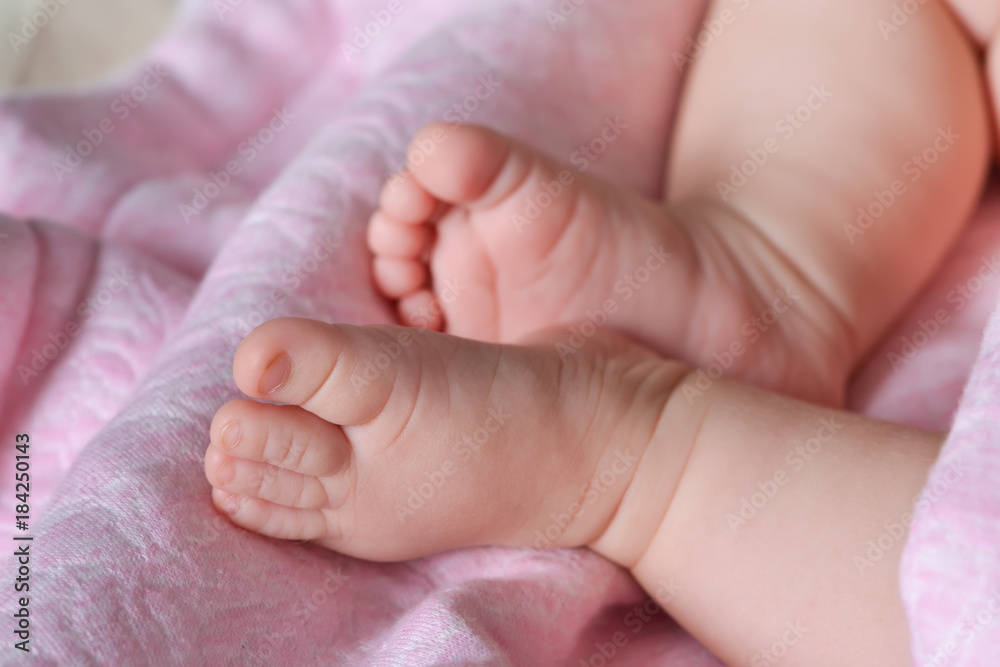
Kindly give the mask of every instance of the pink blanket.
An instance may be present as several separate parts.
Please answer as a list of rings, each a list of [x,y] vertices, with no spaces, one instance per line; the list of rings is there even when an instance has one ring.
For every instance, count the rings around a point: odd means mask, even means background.
[[[1,538],[30,552],[29,649],[46,664],[309,664],[714,665],[719,663],[652,604],[626,573],[586,551],[472,549],[390,566],[362,562],[307,545],[274,541],[233,527],[213,510],[201,468],[209,421],[217,406],[236,396],[230,361],[240,338],[262,320],[289,314],[356,323],[390,322],[390,312],[372,291],[362,233],[383,178],[400,165],[410,135],[430,120],[481,122],[509,132],[567,161],[610,120],[627,129],[585,164],[591,171],[656,197],[672,120],[662,113],[676,101],[689,37],[698,31],[704,1],[513,0],[469,4],[454,0],[190,0],[169,33],[143,61],[98,91],[0,100],[0,240],[0,442]],[[1000,665],[1000,487],[991,481],[1000,473],[1000,322],[994,317],[978,360],[976,352],[999,289],[1000,199],[989,198],[947,267],[858,376],[851,401],[861,411],[928,427],[947,428],[971,373],[945,454],[935,469],[906,548],[902,578],[919,664]],[[14,647],[20,563],[11,558],[4,569],[4,665],[30,659]],[[15,435],[30,434],[29,530],[15,528]],[[873,548],[901,548],[873,536]],[[753,5],[734,2],[737,17]]]

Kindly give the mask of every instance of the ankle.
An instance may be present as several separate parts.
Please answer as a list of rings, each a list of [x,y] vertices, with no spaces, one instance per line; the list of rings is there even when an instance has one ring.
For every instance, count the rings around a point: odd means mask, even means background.
[[[625,568],[632,568],[645,553],[660,527],[681,479],[709,401],[692,402],[682,389],[691,385],[693,373],[690,369],[674,362],[662,361],[649,374],[649,384],[658,399],[649,415],[651,426],[641,448],[633,474],[609,520],[585,546]]]
[[[699,259],[698,306],[715,313],[700,320],[711,323],[708,330],[692,331],[692,335],[710,341],[705,357],[694,361],[712,381],[723,374],[766,389],[831,406],[842,406],[847,379],[860,356],[856,330],[850,319],[791,259],[770,241],[744,214],[718,204],[678,205],[670,212],[687,230]]]

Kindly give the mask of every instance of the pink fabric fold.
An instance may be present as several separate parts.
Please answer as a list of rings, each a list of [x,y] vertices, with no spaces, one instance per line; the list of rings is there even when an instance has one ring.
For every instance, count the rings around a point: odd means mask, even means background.
[[[185,3],[167,36],[140,62],[95,91],[15,97],[0,101],[0,262],[0,322],[0,437],[12,452],[15,433],[31,434],[31,657],[4,644],[4,665],[41,659],[42,664],[320,664],[717,665],[717,661],[653,605],[625,572],[585,550],[470,549],[400,564],[371,564],[307,545],[275,541],[235,528],[213,510],[202,468],[208,425],[217,406],[239,395],[231,379],[231,357],[241,337],[266,318],[293,315],[350,323],[389,322],[391,313],[371,288],[363,230],[385,176],[401,165],[408,140],[425,123],[441,120],[484,123],[513,134],[566,162],[611,119],[627,128],[588,168],[653,197],[659,195],[673,111],[683,76],[675,61],[705,10],[702,0],[660,3],[398,0],[260,0],[241,2]],[[1000,325],[991,325],[981,356],[974,356],[1000,283],[985,279],[960,310],[948,301],[950,290],[981,271],[984,254],[1000,246],[1000,220],[994,199],[987,202],[950,263],[859,375],[852,401],[870,414],[946,429],[971,371],[951,440],[928,488],[958,455],[969,467],[961,483],[919,514],[906,554],[903,583],[919,656],[931,655],[948,636],[948,624],[982,605],[999,563],[991,549],[1000,499],[988,482],[995,448],[992,403]],[[951,320],[900,365],[889,362],[895,338],[912,339],[930,313],[948,307]],[[992,629],[978,632],[949,664],[990,664]],[[14,517],[14,454],[0,458],[1,516]],[[8,620],[18,597],[8,586],[3,597]],[[0,538],[24,534],[5,521]],[[8,560],[3,576],[12,582],[18,565]]]

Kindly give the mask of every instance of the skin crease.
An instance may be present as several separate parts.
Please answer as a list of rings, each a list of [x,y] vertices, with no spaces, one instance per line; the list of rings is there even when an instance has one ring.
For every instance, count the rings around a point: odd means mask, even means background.
[[[721,379],[706,388],[697,374],[604,330],[564,359],[554,349],[569,333],[556,329],[507,347],[391,327],[355,327],[284,318],[257,327],[240,346],[234,367],[237,384],[247,396],[285,405],[233,400],[216,413],[205,464],[215,503],[237,524],[275,537],[312,540],[341,553],[376,561],[396,561],[469,545],[588,547],[630,570],[653,597],[707,647],[730,664],[745,664],[781,640],[789,622],[803,634],[787,650],[788,664],[904,664],[908,663],[907,632],[897,582],[902,536],[869,566],[857,564],[889,526],[904,522],[938,452],[943,436],[809,405]],[[365,364],[402,339],[396,360],[383,375],[364,374]],[[265,393],[274,359],[287,353],[291,367],[277,391]],[[490,434],[473,456],[463,456],[457,445],[481,428]],[[768,499],[741,523],[742,502],[760,491]],[[432,484],[420,504],[413,504],[411,490]],[[238,441],[223,441],[239,423]]]
[[[979,46],[986,46],[995,34],[1000,23],[1000,4],[992,0],[950,0],[949,6],[964,27]]]
[[[877,26],[893,12],[890,0],[760,0],[731,22],[732,2],[719,0],[706,18],[728,21],[725,33],[692,64],[669,157],[666,199],[656,203],[584,175],[560,182],[564,166],[485,128],[428,126],[413,143],[451,132],[421,167],[386,185],[368,231],[376,285],[398,305],[402,322],[444,331],[338,326],[287,318],[266,323],[247,336],[234,359],[234,379],[249,399],[226,403],[213,421],[205,468],[216,505],[237,524],[273,537],[314,540],[336,551],[371,560],[401,560],[468,545],[585,546],[630,570],[650,595],[722,660],[737,665],[911,665],[907,623],[899,595],[898,572],[906,525],[944,436],[835,411],[848,376],[940,263],[979,197],[991,153],[987,93],[978,51],[996,27],[997,3],[926,1],[899,31],[884,34]],[[518,228],[515,216],[546,191],[553,201],[536,221]],[[764,149],[768,163],[740,183],[731,170]],[[892,194],[874,223],[854,234],[858,213]],[[690,369],[714,364],[757,388]],[[868,545],[889,533],[892,545],[871,559]],[[447,284],[469,284],[466,294],[445,299]],[[996,79],[995,49],[988,47],[989,81]],[[914,160],[932,147],[937,153],[933,166]],[[594,333],[580,335],[586,317]]]
[[[878,25],[893,13],[891,2],[809,3],[769,0],[733,14],[732,2],[718,0],[707,20],[725,22],[725,33],[691,65],[668,163],[665,201],[658,204],[583,174],[562,180],[565,167],[505,138],[469,127],[428,126],[412,143],[439,146],[413,173],[386,186],[369,230],[376,284],[398,303],[401,321],[482,340],[509,342],[545,326],[567,325],[613,313],[615,328],[671,358],[704,368],[735,341],[753,345],[752,354],[739,355],[727,374],[751,384],[829,405],[842,405],[846,378],[939,265],[977,202],[985,179],[989,155],[987,101],[975,49],[945,6],[928,1],[900,32],[883,35]],[[770,328],[752,325],[788,289],[795,307]],[[429,304],[449,284],[466,285],[465,299],[443,298],[440,312]],[[631,287],[657,249],[670,260],[645,274],[650,286]],[[539,223],[523,218],[530,203],[549,202]],[[875,212],[865,223],[858,210]],[[434,214],[434,236],[425,223]]]

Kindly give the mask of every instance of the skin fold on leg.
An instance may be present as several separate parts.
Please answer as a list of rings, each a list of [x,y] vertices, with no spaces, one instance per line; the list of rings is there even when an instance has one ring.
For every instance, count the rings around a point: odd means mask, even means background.
[[[804,295],[799,308],[829,339],[825,350],[816,345],[815,354],[828,354],[837,372],[840,390],[855,365],[923,286],[949,250],[980,196],[990,155],[987,97],[976,49],[949,9],[938,0],[926,0],[899,30],[886,34],[879,26],[892,15],[894,0],[760,0],[753,2],[714,1],[708,17],[725,28],[691,66],[668,168],[666,205],[695,235],[711,239],[699,245],[719,249],[704,261],[722,266],[718,257],[732,257],[740,268],[736,279],[753,284],[762,301],[790,282]],[[733,277],[719,270],[714,281],[732,281]]]
[[[309,540],[354,557],[391,562],[473,545],[588,547],[630,570],[678,621],[725,661],[744,665],[776,645],[797,665],[906,664],[907,628],[897,584],[899,557],[915,501],[941,443],[941,436],[818,407],[721,379],[707,388],[691,373],[618,335],[601,332],[567,358],[556,350],[566,330],[544,332],[519,345],[496,345],[395,327],[350,327],[288,318],[270,321],[249,334],[233,365],[238,384],[253,400],[230,401],[216,413],[205,464],[216,505],[240,526],[274,537]],[[887,531],[894,541],[876,561],[865,565],[870,540],[882,545]],[[408,493],[422,485],[431,490],[415,507]],[[391,361],[383,369],[367,364],[382,354]],[[657,594],[668,588],[677,592],[666,599]],[[482,441],[468,440],[481,429]]]
[[[721,379],[706,391],[691,375],[674,390],[662,419],[613,520],[590,548],[631,570],[641,584],[679,622],[729,665],[792,664],[910,666],[909,633],[898,586],[899,561],[918,496],[943,441],[944,436],[806,404]]]

